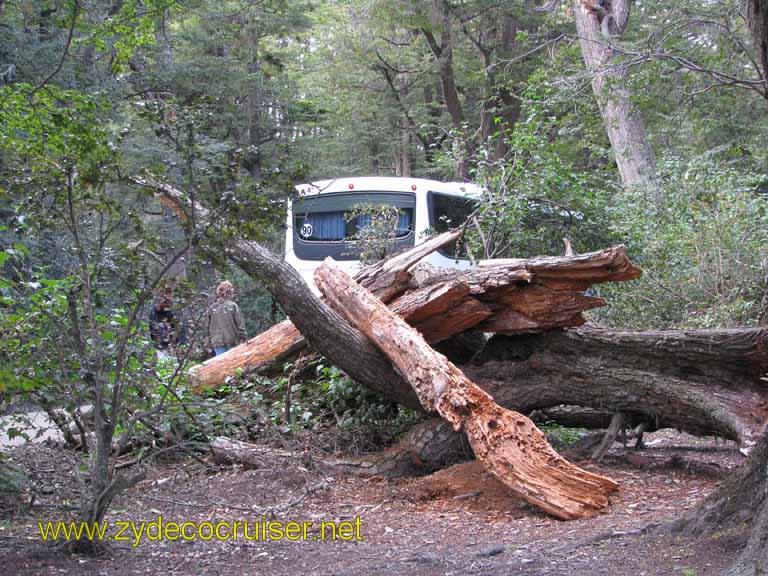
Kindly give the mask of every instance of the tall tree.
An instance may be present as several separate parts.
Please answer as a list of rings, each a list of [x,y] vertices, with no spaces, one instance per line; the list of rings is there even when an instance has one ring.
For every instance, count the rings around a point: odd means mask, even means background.
[[[611,45],[612,38],[619,37],[624,33],[630,14],[630,0],[615,0],[611,2],[595,2],[591,0],[576,0],[574,9],[576,24],[585,64],[593,76],[592,85],[624,186],[648,185],[656,191],[656,199],[660,201],[660,192],[655,182],[656,170],[656,161],[654,153],[648,141],[644,122],[637,107],[632,103],[629,91],[622,84],[627,72],[615,62],[617,53]]]
[[[764,97],[768,99],[768,1],[764,0],[745,0],[746,15],[745,15],[752,38],[754,47],[760,67],[764,83],[763,92]]]

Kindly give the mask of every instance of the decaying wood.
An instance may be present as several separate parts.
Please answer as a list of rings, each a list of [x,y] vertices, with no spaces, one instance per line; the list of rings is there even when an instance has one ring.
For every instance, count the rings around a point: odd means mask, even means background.
[[[602,439],[602,440],[592,453],[591,458],[592,460],[597,462],[601,460],[613,444],[621,431],[623,430],[624,422],[624,416],[620,411],[616,411],[613,415],[610,423]]]
[[[223,437],[215,437],[209,445],[215,461],[220,464],[240,464],[246,469],[273,468],[277,459],[288,462],[299,460],[302,455],[290,451],[278,449],[270,446],[247,443]]]
[[[224,383],[227,377],[234,375],[240,370],[253,372],[281,361],[303,349],[307,341],[289,318],[223,354],[210,359],[194,369],[194,376],[199,388],[213,387]],[[444,245],[457,240],[459,231],[449,231],[436,236],[421,244],[389,259],[367,266],[355,275],[355,279],[385,301],[403,292],[409,287],[411,280],[410,269],[424,257]]]
[[[387,357],[412,386],[425,410],[437,412],[457,430],[465,430],[476,456],[493,474],[528,502],[559,518],[570,519],[590,517],[608,506],[608,494],[619,487],[614,481],[581,469],[567,462],[552,449],[543,435],[526,416],[500,407],[493,398],[473,383],[454,365],[430,347],[421,335],[337,267],[329,259],[315,271],[315,281],[330,305],[374,343]]]
[[[401,441],[385,450],[361,457],[351,458],[325,458],[317,463],[317,467],[327,473],[338,473],[361,476],[397,477],[423,475],[472,457],[472,453],[464,435],[456,433],[448,422],[439,418],[431,418],[412,427]]]
[[[208,386],[216,386],[225,382],[227,377],[234,375],[245,367],[254,370],[262,366],[282,360],[306,347],[306,340],[290,320],[284,320],[249,341],[231,349],[226,353],[215,357],[195,368],[195,375],[197,380],[204,383]]]
[[[332,363],[362,385],[380,393],[383,397],[411,407],[418,407],[419,403],[413,390],[393,368],[387,359],[361,334],[349,325],[345,320],[313,294],[298,272],[272,252],[253,240],[235,239],[226,250],[226,255],[247,274],[260,281],[282,307],[314,349],[320,352]],[[162,202],[174,210],[182,220],[193,211],[199,228],[215,231],[214,213],[198,203],[194,203],[181,191],[164,183],[145,178],[133,177],[133,182],[154,190]]]
[[[463,371],[503,406],[528,414],[536,422],[557,422],[564,426],[607,430],[616,411],[622,411],[625,426],[633,428],[628,437],[642,443],[642,434],[664,428],[674,428],[698,435],[719,437],[736,441],[743,453],[749,453],[768,424],[768,383],[762,379],[768,371],[768,329],[748,328],[722,330],[654,331],[628,332],[590,327],[536,334],[494,337],[472,364],[460,365]],[[355,461],[349,470],[376,472],[378,463],[365,464]],[[606,434],[598,434],[579,457],[589,457]],[[400,451],[404,459],[410,450],[403,446]],[[462,436],[457,433],[452,443],[459,444]],[[391,474],[395,467],[390,465],[385,473]],[[567,454],[577,454],[572,447]]]
[[[743,452],[749,452],[768,426],[768,384],[760,378],[768,372],[768,329],[748,328],[722,330],[652,331],[630,332],[589,327],[527,335],[495,336],[471,365],[461,367],[472,379],[504,406],[526,413],[564,404],[597,407],[603,410],[623,412],[633,427],[645,421],[648,429],[675,428],[697,435],[717,436],[737,441]]]
[[[557,327],[578,326],[584,323],[583,311],[606,304],[601,298],[586,296],[581,292],[596,283],[629,280],[639,277],[640,272],[629,260],[624,246],[615,246],[605,250],[574,256],[482,261],[478,268],[466,271],[436,270],[414,274],[412,269],[419,259],[443,245],[454,240],[458,232],[447,232],[390,259],[365,268],[354,278],[420,331],[432,345],[474,327],[484,331],[510,334],[541,331]],[[303,346],[302,336],[285,321],[226,353],[209,360],[197,369],[196,376],[201,388],[219,385],[238,370],[255,371],[285,359]]]
[[[223,464],[238,464],[248,469],[253,469],[274,467],[276,461],[291,462],[318,469],[327,474],[338,474],[364,476],[398,477],[422,475],[472,457],[471,450],[464,439],[454,431],[450,424],[439,418],[430,418],[412,427],[402,440],[386,450],[366,456],[342,458],[277,449],[268,445],[243,442],[217,436],[210,445],[215,462]]]
[[[637,333],[581,328],[494,338],[481,356],[470,355],[479,365],[463,366],[463,370],[502,405],[525,413],[562,404],[597,407],[608,412],[622,411],[635,427],[645,421],[649,430],[670,426],[696,434],[718,436],[735,440],[746,453],[765,428],[768,412],[765,375],[768,370],[768,330],[744,329],[725,331],[674,331]],[[297,323],[318,351],[360,383],[393,400],[412,407],[421,406],[411,386],[393,370],[391,363],[361,334],[349,326],[344,319],[317,300],[294,271],[255,242],[237,239],[227,254],[251,276],[259,278]],[[543,285],[554,290],[584,290],[592,283],[576,273],[564,280],[546,270],[534,268],[532,285]],[[137,178],[136,182],[157,191],[163,201],[182,217],[191,210],[188,199],[172,186]],[[600,274],[604,279],[612,273],[626,274],[629,269],[621,264],[621,250],[604,259]],[[495,297],[488,275],[484,294],[471,281],[469,294],[486,304]],[[198,206],[196,222],[209,221],[209,214]],[[411,288],[417,290],[429,285],[428,275]]]

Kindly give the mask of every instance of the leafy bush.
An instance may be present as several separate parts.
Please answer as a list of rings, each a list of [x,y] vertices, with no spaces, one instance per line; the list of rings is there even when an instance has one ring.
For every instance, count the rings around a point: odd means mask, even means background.
[[[248,404],[265,422],[278,427],[282,432],[319,431],[330,427],[343,433],[354,432],[391,440],[422,418],[422,414],[387,401],[377,394],[351,380],[345,373],[321,359],[313,362],[303,371],[314,370],[313,378],[298,378],[292,363],[285,364],[283,376],[273,379],[254,377],[237,383],[238,402]],[[286,422],[285,413],[286,388],[291,381],[290,414],[290,423]],[[231,401],[231,389],[229,383],[223,387],[225,396]]]
[[[734,166],[716,156],[716,151],[689,161],[672,158],[660,163],[660,170],[665,201],[662,207],[655,206],[646,190],[628,189],[618,193],[611,209],[611,226],[615,235],[628,245],[631,257],[643,270],[643,276],[634,282],[600,286],[598,292],[609,299],[610,305],[593,313],[595,318],[613,325],[640,328],[662,328],[667,327],[710,328],[755,324],[768,272],[768,196],[758,188],[765,177]]]

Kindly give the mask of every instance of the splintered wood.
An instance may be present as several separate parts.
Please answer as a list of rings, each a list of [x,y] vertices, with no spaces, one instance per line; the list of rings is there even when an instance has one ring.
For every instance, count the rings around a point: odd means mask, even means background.
[[[495,476],[528,502],[561,519],[590,518],[608,506],[608,494],[618,489],[618,484],[611,479],[589,472],[571,464],[557,454],[531,420],[523,415],[499,406],[492,397],[472,382],[454,365],[430,346],[423,337],[373,295],[338,268],[330,258],[315,273],[315,281],[329,304],[380,349],[415,390],[424,409],[438,413],[456,429],[466,431],[476,456]]]
[[[583,311],[606,304],[601,298],[586,295],[582,292],[595,283],[631,280],[640,276],[640,270],[632,265],[622,245],[604,250],[580,255],[484,261],[477,268],[463,271],[455,270],[421,269],[419,274],[413,274],[413,267],[427,254],[456,239],[458,231],[444,233],[390,259],[365,268],[355,275],[357,282],[371,291],[394,311],[422,333],[428,342],[434,344],[470,329],[509,334],[541,331],[559,327],[574,327],[584,323]],[[197,369],[196,378],[200,388],[219,385],[239,370],[253,371],[275,364],[302,348],[306,341],[288,319],[222,355],[212,358]]]

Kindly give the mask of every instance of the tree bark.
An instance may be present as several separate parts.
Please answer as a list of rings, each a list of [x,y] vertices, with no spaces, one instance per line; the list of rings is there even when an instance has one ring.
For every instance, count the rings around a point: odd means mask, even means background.
[[[765,431],[768,420],[768,387],[760,378],[768,369],[768,329],[625,332],[588,327],[536,335],[495,336],[470,366],[462,366],[466,373],[504,406],[526,413],[565,404],[623,412],[634,426],[647,419],[650,429],[669,427],[700,435],[713,435],[737,441],[744,452],[749,452]]]
[[[543,435],[530,420],[521,414],[503,409],[486,393],[464,376],[458,368],[430,347],[422,337],[369,292],[357,284],[329,259],[315,271],[315,282],[330,304],[379,348],[413,387],[423,407],[429,411],[436,411],[457,430],[465,430],[476,457],[500,480],[526,501],[561,519],[589,518],[608,506],[608,494],[619,487],[613,480],[580,469],[561,458],[549,445]]]
[[[711,534],[729,527],[740,528],[745,526],[749,527],[750,533],[747,544],[735,562],[726,572],[726,576],[762,576],[768,573],[768,432],[762,438],[746,463],[726,479],[721,486],[697,507],[670,525],[662,527],[662,530],[680,531],[689,535]]]
[[[432,28],[440,30],[440,38],[438,42],[432,29],[424,27],[421,31],[430,48],[436,61],[444,105],[452,121],[454,128],[460,131],[464,130],[465,117],[455,80],[453,65],[453,50],[454,44],[452,30],[453,25],[449,14],[445,6],[444,0],[433,0],[431,10]],[[455,170],[457,178],[465,180],[469,178],[470,157],[472,152],[470,143],[466,142],[456,148]]]
[[[210,359],[195,369],[194,374],[198,389],[220,385],[230,376],[236,374],[238,370],[249,371],[259,370],[278,362],[303,349],[307,344],[306,339],[292,321],[288,319],[223,354]],[[412,279],[410,270],[422,258],[443,245],[455,241],[459,232],[446,232],[400,254],[365,267],[355,275],[356,280],[369,289],[381,299],[387,301],[403,292],[410,286]],[[252,266],[259,266],[255,261]]]
[[[624,424],[624,417],[622,413],[617,411],[613,415],[610,423],[604,435],[602,440],[592,453],[590,458],[594,461],[599,462],[604,456],[613,444],[619,434],[623,430]]]
[[[377,453],[356,458],[325,458],[316,465],[328,473],[337,473],[361,476],[397,477],[423,475],[472,457],[471,449],[464,435],[455,432],[449,423],[439,418],[431,418],[414,426],[400,442],[385,450]]]
[[[670,426],[696,434],[718,436],[735,440],[747,452],[764,430],[768,407],[765,383],[759,378],[768,371],[768,329],[751,329],[706,331],[626,332],[583,328],[537,335],[496,336],[465,372],[504,406],[526,413],[563,404],[594,407],[609,412],[622,411],[634,427],[645,420],[651,429]],[[411,386],[400,377],[379,351],[339,316],[317,299],[294,271],[280,259],[254,242],[238,241],[230,254],[249,274],[265,278],[265,284],[310,339],[310,343],[355,380],[393,400],[412,407],[420,406]],[[587,289],[590,278],[608,281],[612,274],[624,275],[636,273],[628,262],[617,258],[621,251],[601,253],[599,266],[586,255],[579,255],[578,266],[564,274],[568,257],[509,261],[502,265],[505,274],[531,269],[536,281],[553,289]],[[360,279],[387,299],[401,292],[412,276],[401,266],[408,253],[362,271]],[[494,298],[511,287],[498,286],[501,273],[496,264],[466,272],[465,283],[484,298]],[[138,183],[159,191],[169,206],[177,210],[187,206],[182,193],[171,187],[137,178]]]
[[[610,36],[623,34],[629,14],[629,0],[614,0],[610,3],[599,3],[588,0],[575,0],[574,10],[577,30],[586,67],[593,75],[592,85],[624,186],[649,185],[655,191],[657,204],[661,199],[659,189],[655,180],[656,170],[655,156],[646,136],[644,123],[639,111],[631,102],[629,91],[620,85],[626,73],[621,70],[609,68],[616,53],[610,45]]]
[[[464,436],[456,433],[450,424],[438,418],[430,418],[414,426],[401,441],[389,448],[380,452],[359,457],[343,458],[313,454],[301,454],[264,445],[241,442],[221,437],[215,438],[210,445],[215,461],[225,464],[238,464],[250,469],[273,467],[275,459],[289,461],[301,458],[305,466],[316,468],[327,474],[339,474],[359,476],[399,477],[423,475],[457,462],[468,459],[472,456],[471,450]]]
[[[348,374],[351,378],[390,399],[411,407],[419,407],[418,399],[409,385],[392,367],[388,360],[361,334],[350,326],[344,319],[315,296],[298,273],[276,255],[254,241],[239,240],[227,251],[227,255],[249,275],[260,280],[294,322],[311,346],[325,355],[329,361]],[[134,177],[132,181],[142,186],[155,190],[162,202],[177,213],[181,219],[187,220],[189,211],[194,209],[198,222],[203,223],[208,219],[208,210],[200,205],[190,206],[189,199],[179,190],[169,185],[144,178]],[[383,269],[373,281],[387,277],[386,288],[390,289],[407,275],[407,271],[399,269],[400,260],[396,257],[378,265]],[[423,243],[419,248],[430,249],[429,243]]]
[[[601,251],[569,257],[546,257],[485,261],[478,268],[467,271],[443,270],[421,267],[410,272],[416,261],[453,237],[441,235],[385,262],[368,267],[356,275],[357,281],[368,288],[397,313],[421,332],[429,342],[435,344],[472,328],[511,334],[584,324],[582,311],[606,304],[602,299],[584,296],[581,291],[598,282],[621,281],[636,278],[641,272],[628,260],[625,247],[617,246]],[[208,360],[196,372],[200,387],[217,386],[239,369],[250,371],[262,369],[299,350],[303,344],[302,336],[285,321],[222,355]]]
[[[745,0],[746,16],[746,20],[751,34],[754,47],[756,51],[762,78],[765,83],[762,90],[764,98],[768,98],[768,0]]]

